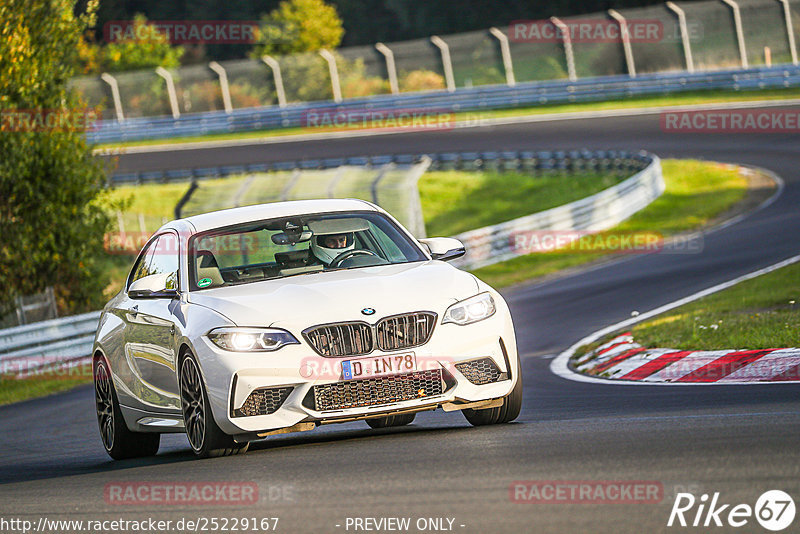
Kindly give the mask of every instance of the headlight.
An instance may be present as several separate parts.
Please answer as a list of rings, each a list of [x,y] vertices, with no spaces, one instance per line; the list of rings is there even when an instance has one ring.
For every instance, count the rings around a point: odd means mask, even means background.
[[[235,352],[268,352],[275,351],[286,345],[299,343],[292,334],[284,330],[268,328],[263,329],[251,328],[218,328],[210,332],[207,336],[214,344],[225,350]]]
[[[452,305],[447,310],[444,315],[442,324],[453,323],[460,325],[466,325],[486,319],[492,316],[496,310],[495,302],[489,293],[483,293]]]

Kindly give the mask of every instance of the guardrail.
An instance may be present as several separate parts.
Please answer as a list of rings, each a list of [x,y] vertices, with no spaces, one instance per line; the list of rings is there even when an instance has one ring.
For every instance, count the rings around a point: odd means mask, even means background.
[[[180,115],[180,117],[130,118],[123,121],[110,120],[100,121],[94,130],[87,132],[87,140],[91,143],[114,143],[130,141],[302,127],[308,126],[308,114],[394,110],[412,110],[419,112],[451,113],[554,104],[600,101],[705,90],[754,90],[800,86],[800,66],[787,65],[778,67],[742,69],[709,72],[656,74],[639,75],[635,78],[620,76],[589,78],[572,81],[565,80],[521,83],[514,86],[499,85],[457,89],[453,92],[443,91],[375,96],[367,98],[351,99],[341,102],[325,101],[279,107],[262,107],[234,110],[229,113],[221,111]]]
[[[614,186],[589,197],[568,204],[499,224],[463,233],[455,236],[466,245],[467,254],[455,263],[460,268],[473,269],[512,259],[533,252],[527,245],[534,233],[545,232],[551,235],[561,232],[573,234],[564,237],[569,241],[577,239],[584,233],[594,233],[612,228],[647,206],[664,192],[665,188],[660,159],[653,154],[641,154],[642,159],[648,162],[646,167],[630,178]]]
[[[76,364],[87,360],[91,354],[92,346],[100,315],[100,311],[25,325],[0,331],[0,366],[3,375],[9,374],[19,376],[23,376],[53,365]]]
[[[534,173],[543,172],[581,170],[614,171],[624,172],[640,168],[642,155],[628,151],[612,150],[602,151],[573,150],[569,151],[517,151],[453,152],[418,154],[398,154],[316,159],[290,160],[278,162],[231,166],[193,168],[163,171],[153,171],[113,174],[112,181],[117,184],[136,183],[159,183],[201,180],[248,174],[282,171],[326,169],[343,166],[368,166],[377,167],[389,164],[404,165],[418,164],[425,158],[431,159],[431,169],[492,170],[516,170]],[[185,203],[191,195],[183,199]]]

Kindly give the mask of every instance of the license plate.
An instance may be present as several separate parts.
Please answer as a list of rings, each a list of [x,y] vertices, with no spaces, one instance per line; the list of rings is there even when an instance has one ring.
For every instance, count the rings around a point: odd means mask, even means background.
[[[415,354],[403,354],[371,357],[351,360],[342,361],[342,379],[347,380],[368,378],[413,372],[417,370],[417,363]]]

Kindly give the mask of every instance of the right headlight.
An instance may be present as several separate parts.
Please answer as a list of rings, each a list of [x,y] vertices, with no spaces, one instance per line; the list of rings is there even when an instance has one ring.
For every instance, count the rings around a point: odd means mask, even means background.
[[[491,317],[496,311],[496,305],[490,293],[483,293],[475,296],[452,305],[446,311],[442,320],[442,324],[452,323],[460,325],[468,325]]]
[[[207,337],[216,345],[225,350],[233,352],[270,352],[275,351],[286,345],[299,343],[293,335],[285,330],[270,328],[248,328],[227,327],[216,329],[208,333]]]

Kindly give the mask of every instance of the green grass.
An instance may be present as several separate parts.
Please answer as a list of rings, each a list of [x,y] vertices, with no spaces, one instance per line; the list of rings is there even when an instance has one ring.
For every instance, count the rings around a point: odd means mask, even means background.
[[[633,333],[636,341],[646,347],[688,350],[759,349],[800,347],[800,264],[795,264],[742,283],[731,288],[678,308],[634,328]]]
[[[800,89],[791,88],[787,89],[773,89],[757,91],[695,91],[669,95],[657,95],[607,101],[572,104],[553,104],[478,112],[462,112],[455,114],[455,121],[473,122],[489,119],[532,115],[631,109],[646,107],[680,106],[688,105],[800,98]],[[297,127],[282,129],[216,134],[201,136],[188,136],[165,139],[157,139],[134,141],[123,143],[97,145],[97,149],[111,149],[121,147],[146,146],[195,142],[255,139],[326,132],[333,130],[322,128]]]
[[[699,228],[713,220],[745,197],[747,190],[747,181],[735,168],[719,164],[688,160],[664,160],[662,164],[667,188],[664,194],[649,206],[636,214],[627,221],[604,234],[635,232],[654,232],[668,236]],[[569,268],[576,267],[611,256],[608,252],[589,252],[565,250],[527,255],[479,269],[473,272],[480,278],[495,287],[506,287]],[[574,248],[578,248],[590,238],[578,240]]]
[[[506,221],[569,203],[592,195],[619,183],[622,178],[613,175],[585,174],[572,175],[567,178],[559,174],[540,176],[514,172],[433,171],[425,174],[419,181],[420,198],[426,226],[426,233],[430,236],[449,236]]]
[[[0,377],[0,405],[8,404],[67,391],[84,384],[91,383],[92,379],[92,372],[90,364],[65,370],[50,371],[38,376],[34,376],[22,379],[18,379],[11,377]]]

